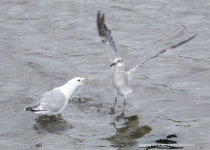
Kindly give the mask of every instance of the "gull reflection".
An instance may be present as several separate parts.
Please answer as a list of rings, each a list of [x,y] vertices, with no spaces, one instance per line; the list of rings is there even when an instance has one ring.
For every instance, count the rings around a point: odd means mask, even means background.
[[[140,126],[139,125],[139,119],[137,115],[125,117],[122,118],[121,115],[116,117],[116,121],[119,121],[124,119],[125,123],[123,124],[126,126],[118,128],[115,126],[114,126],[116,129],[116,134],[106,139],[112,143],[111,146],[117,148],[129,148],[137,145],[138,143],[136,139],[140,138],[149,133],[152,129],[152,128],[146,125]]]
[[[35,120],[36,122],[33,127],[34,127],[34,128],[37,132],[41,134],[46,133],[58,134],[62,134],[66,131],[73,128],[73,126],[71,125],[66,121],[61,117],[63,116],[53,116],[55,115],[51,116],[43,115],[42,116],[38,116]]]

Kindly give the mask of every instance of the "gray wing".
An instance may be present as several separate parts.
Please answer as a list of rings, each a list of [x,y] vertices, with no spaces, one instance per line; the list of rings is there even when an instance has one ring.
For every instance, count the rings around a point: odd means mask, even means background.
[[[43,94],[40,100],[39,104],[39,108],[42,110],[49,111],[50,113],[57,112],[62,109],[65,105],[67,100],[66,99],[65,95],[62,93],[61,93],[60,89],[54,89],[50,91]]]
[[[100,38],[101,36],[102,42],[105,46],[108,53],[111,59],[111,62],[113,62],[113,60],[117,57],[118,57],[117,51],[114,40],[111,34],[111,32],[106,26],[104,22],[105,22],[104,17],[104,13],[101,18],[100,12],[100,10],[97,15],[97,25]]]
[[[161,54],[167,51],[168,50],[174,49],[175,48],[181,45],[186,43],[191,40],[195,37],[197,36],[197,34],[193,36],[186,40],[180,42],[174,45],[169,48],[162,50],[152,55],[146,57],[146,58],[139,62],[132,68],[127,72],[130,73],[136,69],[137,68],[141,66],[146,62],[152,59],[157,57]]]

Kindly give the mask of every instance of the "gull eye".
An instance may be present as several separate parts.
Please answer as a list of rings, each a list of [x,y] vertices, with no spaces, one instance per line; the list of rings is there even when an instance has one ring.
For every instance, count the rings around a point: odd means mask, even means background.
[[[116,61],[119,63],[121,61]]]
[[[80,81],[80,80],[81,79],[77,80]]]

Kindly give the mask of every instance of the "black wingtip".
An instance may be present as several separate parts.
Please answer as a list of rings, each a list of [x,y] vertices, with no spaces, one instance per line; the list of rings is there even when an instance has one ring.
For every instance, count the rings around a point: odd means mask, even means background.
[[[23,111],[33,111],[33,108],[31,107],[26,107],[28,108],[24,108]]]
[[[105,16],[104,14],[102,14],[102,18],[100,12],[101,11],[98,11],[97,18],[97,24],[99,35],[99,36],[103,37],[103,31],[105,19],[104,20]]]
[[[23,111],[29,111],[34,112],[43,111],[47,111],[45,110],[34,110],[33,107],[26,107],[28,108],[24,108]]]
[[[195,34],[195,35],[186,40],[186,42],[187,42],[196,37],[198,34]]]
[[[99,30],[99,25],[100,15],[100,11],[98,11],[97,18],[97,26]]]
[[[186,43],[196,37],[198,34],[196,34],[194,35],[188,39],[180,42],[177,44],[170,47],[170,49],[173,49],[181,45]]]

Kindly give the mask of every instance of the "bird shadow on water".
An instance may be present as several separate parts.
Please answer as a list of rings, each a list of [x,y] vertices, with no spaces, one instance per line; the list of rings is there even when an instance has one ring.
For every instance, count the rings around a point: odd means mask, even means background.
[[[57,134],[59,135],[64,133],[66,131],[73,128],[73,126],[71,125],[66,121],[61,117],[63,116],[53,116],[55,115],[51,116],[43,115],[42,116],[38,116],[35,120],[36,122],[33,127],[35,131],[36,130],[39,134],[47,134],[45,133]]]
[[[117,148],[128,148],[136,146],[138,143],[136,139],[140,138],[149,133],[153,129],[147,125],[139,126],[139,119],[137,115],[130,116],[126,117],[122,117],[121,115],[115,118],[117,122],[122,121],[124,121],[124,126],[122,127],[117,128],[115,123],[113,123],[114,126],[116,130],[116,134],[108,138],[102,140],[107,140],[111,142],[111,146]]]

